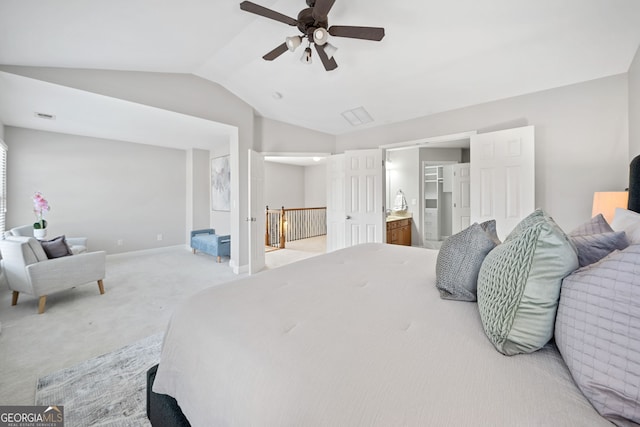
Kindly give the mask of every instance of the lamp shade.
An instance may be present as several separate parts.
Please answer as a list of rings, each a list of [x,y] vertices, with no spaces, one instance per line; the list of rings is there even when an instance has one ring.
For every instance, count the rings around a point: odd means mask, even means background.
[[[304,52],[300,60],[304,63],[307,64],[311,64],[312,62],[312,52],[310,47],[306,47]]]
[[[292,36],[290,37],[286,37],[286,45],[289,50],[289,51],[293,52],[301,43],[302,39],[300,36]]]
[[[338,50],[336,47],[329,43],[326,43],[324,49],[325,53],[326,53],[328,58],[331,59],[334,55],[337,50]]]
[[[593,200],[592,217],[602,213],[608,223],[612,223],[616,208],[622,208],[626,209],[628,205],[628,191],[622,191],[620,192],[595,192]]]
[[[327,30],[321,27],[318,28],[313,31],[313,40],[315,44],[319,45],[323,45],[327,42],[328,38],[328,34]]]

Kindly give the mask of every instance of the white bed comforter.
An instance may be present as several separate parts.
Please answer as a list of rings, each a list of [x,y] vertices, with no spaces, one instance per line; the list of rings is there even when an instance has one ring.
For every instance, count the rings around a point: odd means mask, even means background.
[[[153,391],[174,396],[193,426],[508,426],[611,425],[594,410],[575,385],[558,352],[550,345],[533,354],[508,357],[499,354],[484,335],[476,304],[440,299],[435,284],[435,250],[369,243],[330,253],[205,290],[192,297],[175,312],[166,334]]]

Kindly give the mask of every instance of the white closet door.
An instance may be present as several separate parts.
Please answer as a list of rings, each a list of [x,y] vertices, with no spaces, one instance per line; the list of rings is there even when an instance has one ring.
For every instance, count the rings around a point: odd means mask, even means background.
[[[474,135],[471,138],[470,148],[471,152],[471,222],[481,222],[491,219],[496,219],[498,235],[503,240],[520,220],[535,210],[535,159],[534,126],[513,129]]]
[[[377,149],[345,151],[345,181],[346,219],[345,242],[347,246],[363,243],[384,242],[384,219],[385,215],[383,197],[383,177],[382,150]]]
[[[457,233],[470,226],[471,208],[470,210],[471,200],[470,173],[470,163],[453,164],[452,193],[453,202],[452,213],[452,235]]]

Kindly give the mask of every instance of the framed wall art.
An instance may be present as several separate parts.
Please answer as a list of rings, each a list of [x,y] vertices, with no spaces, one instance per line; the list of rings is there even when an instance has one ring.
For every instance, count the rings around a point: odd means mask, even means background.
[[[230,156],[225,156],[211,159],[211,207],[212,211],[230,211]]]

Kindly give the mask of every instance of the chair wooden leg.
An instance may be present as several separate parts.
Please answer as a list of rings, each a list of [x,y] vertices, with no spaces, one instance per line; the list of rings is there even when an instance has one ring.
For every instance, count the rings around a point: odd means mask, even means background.
[[[39,298],[38,310],[38,314],[43,314],[45,310],[46,300],[47,296],[45,295]]]
[[[101,295],[104,294],[104,287],[102,279],[101,279],[97,281],[99,289]]]
[[[217,256],[217,262],[220,263],[221,263],[221,256]]]
[[[17,291],[13,291],[12,298],[12,304],[10,305],[14,306],[17,305],[19,294],[19,292]]]
[[[192,253],[195,254],[196,253],[196,249],[194,248],[192,248]]]

